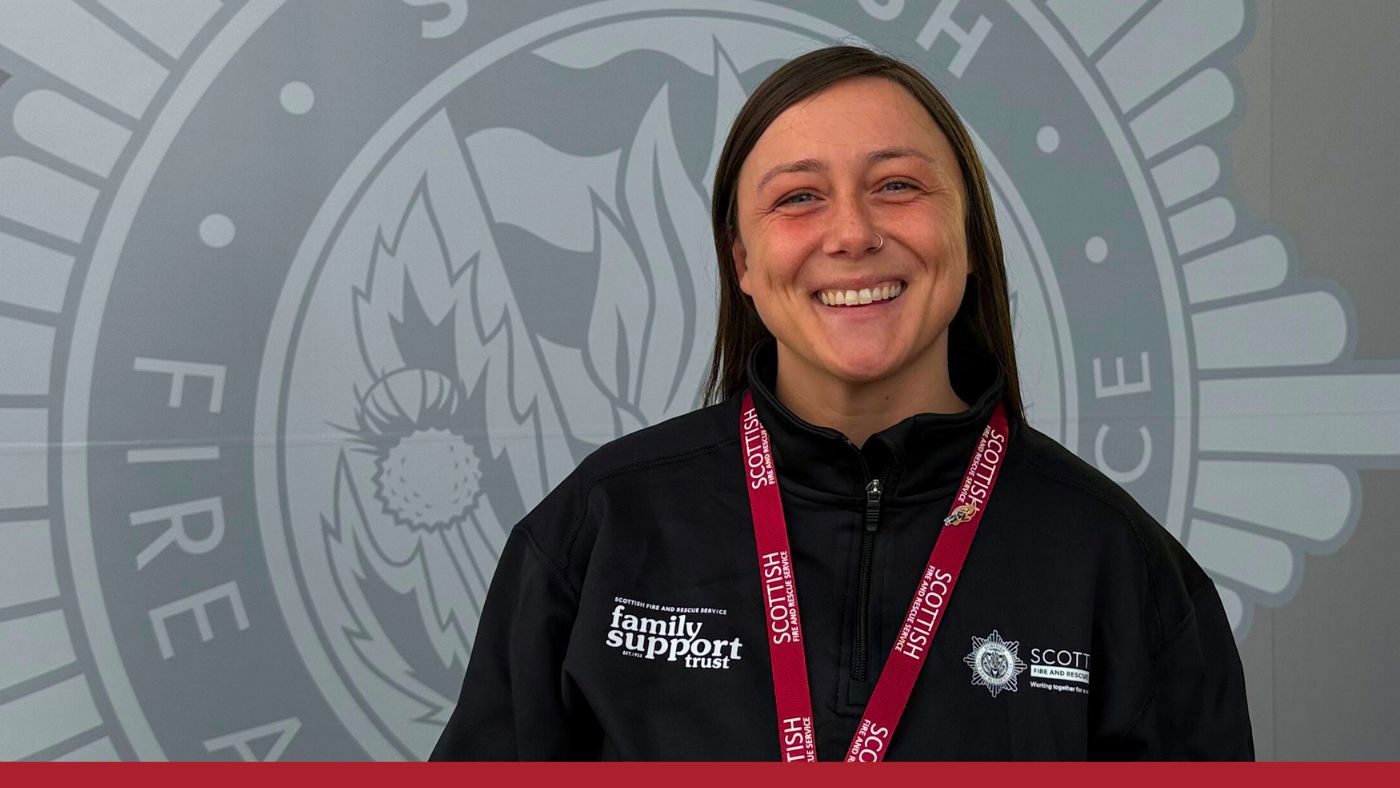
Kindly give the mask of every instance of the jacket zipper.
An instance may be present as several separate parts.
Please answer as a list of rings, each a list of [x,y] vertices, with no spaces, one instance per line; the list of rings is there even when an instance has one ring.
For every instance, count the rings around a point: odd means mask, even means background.
[[[866,485],[866,501],[864,527],[861,544],[855,636],[852,660],[852,680],[859,682],[867,682],[868,666],[870,589],[875,535],[878,529],[882,486],[880,479],[874,478]]]

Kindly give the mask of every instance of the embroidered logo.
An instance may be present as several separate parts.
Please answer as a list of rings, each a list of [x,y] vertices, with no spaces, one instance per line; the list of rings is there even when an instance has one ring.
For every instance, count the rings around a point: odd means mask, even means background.
[[[994,698],[1003,690],[1014,692],[1018,690],[1017,677],[1028,666],[1018,657],[1019,641],[1004,641],[998,631],[994,630],[987,638],[972,637],[973,649],[963,660],[973,671],[972,684],[986,687]]]
[[[1083,651],[1059,648],[1036,647],[1030,649],[1030,679],[1029,684],[1033,688],[1073,694],[1089,695],[1091,653]]]
[[[606,645],[634,658],[682,663],[686,668],[728,670],[733,662],[742,659],[741,650],[744,645],[739,637],[713,638],[701,636],[707,624],[704,617],[728,614],[724,609],[697,607],[679,607],[653,604],[616,596],[606,637]],[[641,608],[633,612],[628,607]]]

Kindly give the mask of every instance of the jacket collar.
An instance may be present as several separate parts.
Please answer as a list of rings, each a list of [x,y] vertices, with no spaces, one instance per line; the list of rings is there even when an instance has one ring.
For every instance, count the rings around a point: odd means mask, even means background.
[[[954,414],[920,413],[876,433],[859,449],[837,430],[808,423],[789,410],[775,395],[777,366],[776,343],[771,337],[758,345],[750,357],[747,372],[757,414],[770,436],[774,460],[783,488],[810,498],[832,500],[864,499],[866,485],[873,477],[882,479],[883,499],[933,499],[951,494],[960,481],[982,431],[1004,390],[1005,377],[992,358],[975,352],[950,353],[950,378],[961,399],[972,404],[968,410]]]

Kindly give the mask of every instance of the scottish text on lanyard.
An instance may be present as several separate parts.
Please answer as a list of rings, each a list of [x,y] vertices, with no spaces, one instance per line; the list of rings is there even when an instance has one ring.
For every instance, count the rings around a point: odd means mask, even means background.
[[[889,655],[845,757],[846,762],[882,761],[945,612],[1006,454],[1008,427],[1004,406],[999,402],[980,438]],[[758,417],[750,393],[745,392],[741,414],[741,430],[747,486],[755,532],[776,701],[780,747],[785,761],[816,761],[815,734],[791,553],[769,438]]]

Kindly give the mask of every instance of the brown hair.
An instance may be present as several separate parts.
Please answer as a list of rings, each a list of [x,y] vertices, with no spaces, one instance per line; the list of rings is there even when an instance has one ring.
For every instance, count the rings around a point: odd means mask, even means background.
[[[740,168],[760,137],[784,110],[842,80],[869,76],[885,78],[903,87],[926,109],[947,138],[958,161],[967,192],[965,224],[971,281],[949,329],[949,358],[970,343],[997,362],[1006,377],[1005,404],[1012,420],[1024,420],[1016,367],[1003,252],[984,170],[969,134],[945,97],[916,68],[886,55],[856,46],[836,46],[809,52],[781,66],[758,86],[737,114],[717,165],[712,201],[712,223],[719,268],[720,297],[714,347],[705,393],[706,405],[734,396],[747,386],[746,365],[753,348],[770,335],[749,298],[740,288],[731,249],[737,235],[736,202]]]

